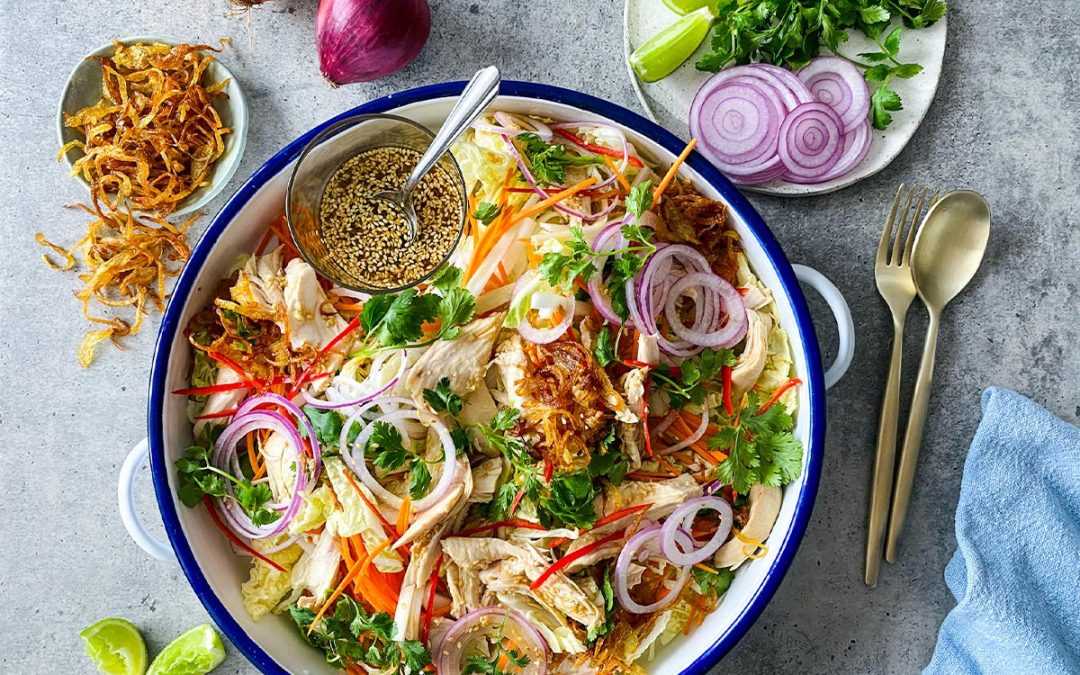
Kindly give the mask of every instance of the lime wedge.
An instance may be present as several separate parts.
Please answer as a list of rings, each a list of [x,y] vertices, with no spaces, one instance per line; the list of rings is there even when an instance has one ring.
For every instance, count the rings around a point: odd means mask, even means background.
[[[711,12],[711,7],[715,2],[715,0],[663,0],[663,2],[670,10],[679,15],[684,15],[704,7],[709,6]]]
[[[174,640],[157,655],[151,665],[147,675],[204,675],[214,669],[224,661],[225,657],[224,647],[216,631],[209,624],[203,624],[190,630]]]
[[[107,675],[142,675],[146,672],[147,652],[143,638],[137,627],[127,620],[116,618],[106,618],[83,630],[79,635],[85,642],[85,650],[99,671]]]
[[[681,17],[639,46],[630,56],[629,60],[632,68],[640,79],[646,82],[655,82],[670,74],[692,55],[708,34],[713,20],[713,15],[709,7],[702,7]]]

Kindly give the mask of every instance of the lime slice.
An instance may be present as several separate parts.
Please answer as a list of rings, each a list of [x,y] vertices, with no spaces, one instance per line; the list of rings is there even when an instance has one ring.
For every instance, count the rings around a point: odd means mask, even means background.
[[[634,71],[640,79],[646,82],[655,82],[670,74],[692,55],[708,34],[713,20],[712,11],[707,7],[702,7],[681,17],[639,46],[630,56],[629,61]]]
[[[710,11],[712,11],[711,6],[715,4],[714,0],[663,0],[663,3],[673,12],[681,16],[699,9],[703,7],[710,6]]]
[[[99,671],[108,675],[142,675],[146,672],[147,652],[143,638],[137,627],[127,620],[116,618],[106,618],[83,630],[79,635],[85,642],[85,650]]]
[[[214,669],[224,661],[225,657],[224,647],[216,631],[209,624],[203,624],[190,630],[174,640],[157,655],[151,665],[147,675],[204,675]]]

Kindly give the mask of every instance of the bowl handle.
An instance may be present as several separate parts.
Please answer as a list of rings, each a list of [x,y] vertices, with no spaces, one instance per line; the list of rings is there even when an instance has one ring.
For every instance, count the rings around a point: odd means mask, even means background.
[[[154,537],[146,528],[135,507],[133,491],[135,477],[138,471],[148,460],[148,440],[144,438],[130,450],[121,468],[118,484],[118,499],[121,518],[128,533],[138,546],[154,558],[162,561],[175,560],[174,554],[170,545]]]
[[[834,315],[837,324],[839,340],[837,355],[833,363],[824,373],[825,387],[830,388],[842,378],[851,364],[854,353],[854,324],[848,304],[839,289],[820,272],[807,266],[797,264],[792,266],[799,281],[812,287],[826,301]]]

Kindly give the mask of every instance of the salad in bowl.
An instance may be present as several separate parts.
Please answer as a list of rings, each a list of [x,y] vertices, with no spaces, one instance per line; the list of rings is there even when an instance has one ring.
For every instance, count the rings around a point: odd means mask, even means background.
[[[252,621],[288,621],[328,664],[352,673],[647,673],[654,652],[693,633],[718,608],[741,565],[766,554],[785,485],[799,478],[804,466],[803,446],[792,430],[798,387],[791,348],[771,294],[749,265],[724,203],[701,194],[678,173],[693,144],[669,167],[644,158],[616,125],[497,112],[480,120],[452,150],[470,189],[467,229],[448,264],[424,284],[396,293],[369,296],[336,286],[306,263],[287,234],[283,216],[270,221],[258,247],[239,256],[208,304],[192,316],[185,329],[192,355],[189,386],[174,393],[187,397],[194,442],[175,463],[179,501],[207,512],[237,554],[250,557],[250,574],[239,590]]]

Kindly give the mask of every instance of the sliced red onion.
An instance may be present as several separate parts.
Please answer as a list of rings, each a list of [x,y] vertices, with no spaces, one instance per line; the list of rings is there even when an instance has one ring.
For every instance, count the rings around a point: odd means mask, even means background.
[[[864,119],[862,123],[856,127],[854,131],[845,134],[843,154],[835,166],[827,173],[820,178],[821,183],[839,178],[851,172],[855,167],[861,163],[868,153],[872,142],[872,127],[869,119]]]
[[[662,435],[675,421],[679,415],[679,410],[672,410],[656,425],[650,427],[650,431],[657,436]]]
[[[801,104],[787,116],[780,130],[779,155],[786,169],[784,178],[792,182],[818,182],[833,169],[840,159],[844,149],[842,120],[829,105],[818,102]]]
[[[686,502],[678,507],[667,519],[661,529],[660,542],[660,549],[667,558],[677,565],[694,565],[702,562],[713,555],[727,539],[733,523],[733,513],[730,504],[721,498],[714,496],[703,496]],[[698,513],[702,510],[714,510],[721,516],[717,530],[707,543],[696,549],[692,547],[694,540],[690,536],[691,548],[686,548],[681,537],[677,544],[676,539],[680,533],[690,531]]]
[[[259,408],[265,405],[275,405],[280,407],[296,419],[296,424],[303,428],[311,448],[314,469],[311,479],[313,485],[317,482],[321,474],[322,466],[322,450],[310,420],[294,403],[285,397],[274,393],[265,393],[246,399],[238,408],[233,420],[239,417]]]
[[[659,611],[677,599],[688,580],[690,567],[680,566],[674,586],[659,600],[649,605],[642,605],[633,600],[629,592],[629,566],[633,562],[659,555],[659,539],[661,528],[658,524],[637,532],[626,544],[620,553],[617,560],[614,575],[615,592],[621,606],[627,611],[634,614],[646,614]],[[693,550],[693,539],[687,534],[681,531],[676,533],[677,543],[686,550]]]
[[[304,468],[304,445],[295,426],[283,414],[270,410],[251,410],[235,415],[232,422],[223,430],[216,443],[211,458],[211,463],[217,468],[237,476],[241,475],[237,446],[241,438],[253,431],[264,430],[280,433],[285,439],[296,455],[296,477],[290,500],[284,508],[281,517],[272,523],[260,526],[254,524],[243,510],[233,499],[215,499],[215,505],[233,531],[239,535],[251,539],[262,539],[275,536],[285,531],[302,506],[303,498],[309,483],[309,477]],[[229,496],[233,494],[232,481],[226,481],[225,488]],[[281,504],[275,503],[268,506],[276,510]],[[312,485],[317,478],[311,477]]]
[[[712,273],[694,272],[676,281],[669,292],[665,306],[665,314],[673,332],[680,338],[698,346],[712,348],[730,348],[739,342],[746,334],[748,322],[745,306],[737,290],[721,277]],[[684,325],[677,309],[677,300],[691,289],[702,289],[701,297],[697,298],[698,320],[692,328]],[[705,313],[713,302],[719,302],[719,315]],[[718,329],[709,329],[722,317],[727,318]],[[702,316],[709,317],[708,325],[703,325]]]
[[[498,640],[505,637],[529,657],[530,662],[521,672],[526,675],[546,675],[548,668],[548,658],[547,645],[541,633],[516,611],[498,607],[484,607],[469,612],[453,623],[433,652],[439,675],[461,675],[463,656],[476,652],[477,640]]]
[[[710,419],[710,411],[707,403],[703,406],[701,420],[693,434],[685,439],[666,448],[661,449],[657,452],[662,455],[668,455],[683,449],[692,445],[704,436],[707,430]]]
[[[448,429],[440,420],[426,416],[415,410],[400,410],[383,415],[376,420],[391,423],[400,420],[410,419],[418,421],[435,430],[441,442],[443,450],[443,468],[439,481],[429,494],[413,503],[412,507],[415,512],[423,511],[435,505],[449,492],[457,472],[457,449]],[[348,419],[342,430],[342,438],[344,442],[341,448],[342,457],[349,467],[373,494],[394,509],[400,509],[403,500],[384,488],[368,470],[365,458],[366,445],[374,430],[373,423],[366,424],[350,448],[347,441],[348,430],[363,412],[359,411]]]
[[[867,84],[862,72],[853,64],[847,60],[834,56],[821,56],[813,60],[797,73],[797,77],[806,84],[814,99],[828,105],[841,117],[844,132],[849,133],[867,118],[870,108],[870,96]]]
[[[709,150],[711,156],[722,170],[742,164],[759,162],[775,155],[779,131],[786,112],[775,89],[757,79],[734,80],[728,78],[713,87],[714,77],[702,87],[692,105],[690,115],[690,131],[702,147]]]
[[[351,401],[335,403],[315,398],[305,390],[300,391],[307,404],[320,409],[341,409],[363,404],[380,396],[395,386],[402,376],[407,365],[408,359],[407,350],[401,350],[400,355],[400,362],[397,373],[386,383],[373,392]],[[388,357],[391,353],[385,352],[372,362],[372,367],[369,377],[379,369],[376,365],[381,357]]]

